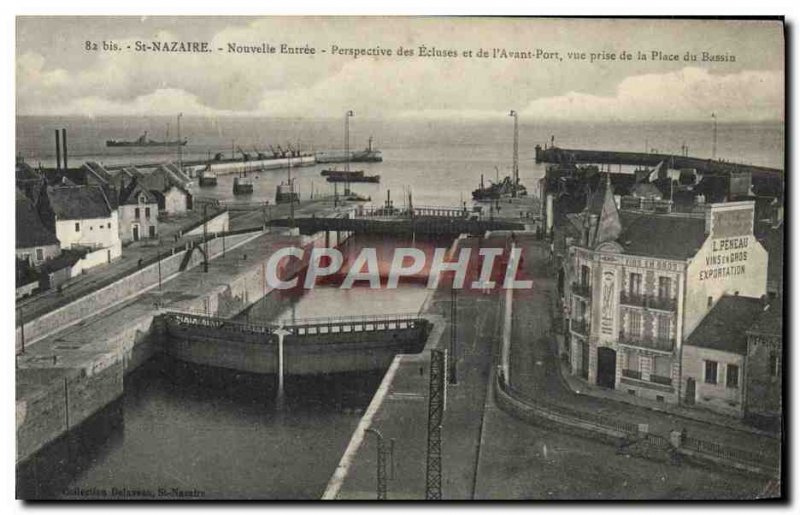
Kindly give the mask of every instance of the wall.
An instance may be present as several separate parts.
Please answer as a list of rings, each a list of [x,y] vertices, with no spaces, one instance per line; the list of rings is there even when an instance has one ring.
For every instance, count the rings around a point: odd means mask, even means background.
[[[682,381],[682,391],[686,393],[686,385],[689,378],[694,378],[696,386],[695,406],[707,408],[718,413],[740,417],[743,415],[742,393],[744,386],[745,365],[743,356],[727,352],[688,345],[684,345],[682,361],[683,376]],[[706,384],[704,380],[704,359],[718,362],[717,379],[717,384]],[[726,388],[727,364],[737,365],[739,369],[739,388]]]
[[[724,294],[737,294],[748,297],[759,298],[766,293],[768,254],[764,248],[753,235],[753,202],[736,202],[734,203],[712,205],[708,213],[708,225],[711,231],[708,238],[687,267],[683,336],[687,338],[699,324],[717,300]],[[708,301],[710,296],[712,301],[710,306]]]
[[[186,212],[188,209],[188,194],[179,188],[173,186],[163,193],[165,200],[165,206],[164,211],[169,214],[180,213]]]
[[[83,245],[93,247],[112,247],[115,243],[119,242],[118,221],[118,213],[115,209],[109,218],[105,218],[74,220],[58,220],[55,222],[56,226],[56,235],[60,242],[62,248],[70,248],[74,245]],[[75,227],[76,222],[80,224],[80,230],[76,232]]]
[[[47,260],[56,257],[60,254],[61,247],[57,244],[38,247],[22,248],[16,248],[16,257],[20,259],[24,258],[26,254],[29,261],[33,266],[38,266],[42,264]],[[42,249],[43,256],[42,260],[37,259],[36,249]]]
[[[211,216],[206,223],[193,228],[188,231],[184,232],[184,236],[203,235],[204,231],[204,224],[205,226],[205,231],[209,234],[220,232],[225,232],[229,230],[229,212],[226,210],[214,216]]]
[[[74,277],[83,273],[87,270],[98,265],[108,263],[121,256],[121,242],[117,242],[113,247],[107,248],[102,248],[88,253],[71,268],[70,277]]]
[[[148,203],[150,204],[123,205],[119,206],[119,234],[120,240],[124,243],[134,241],[132,228],[134,223],[139,223],[139,239],[146,239],[150,238],[149,231],[149,226],[155,226],[155,237],[158,237],[158,221],[157,217],[159,212],[157,203]],[[136,219],[135,212],[137,208],[140,210],[140,216]],[[146,217],[147,209],[150,209],[150,216]]]
[[[25,324],[25,333],[26,341],[30,343],[54,331],[61,329],[70,324],[110,306],[122,299],[139,292],[158,282],[158,264],[154,263],[107,286]],[[161,260],[161,276],[165,278],[177,272],[185,251],[180,251]],[[17,327],[16,343],[18,351],[21,347],[21,333]],[[100,250],[101,255],[106,250]]]
[[[781,341],[776,338],[763,338],[750,335],[748,339],[748,351],[745,374],[745,397],[746,411],[748,415],[756,415],[776,418],[782,416],[782,372],[784,368],[779,365],[776,375],[770,369],[770,351],[776,352],[780,363],[782,357],[782,348]]]
[[[312,336],[286,337],[284,345],[284,365],[286,375],[307,375],[376,370],[386,369],[396,354],[418,352],[422,346],[426,330],[420,328],[349,333],[334,333]],[[277,373],[277,337],[269,335],[249,335],[245,333],[233,335],[224,335],[224,339],[210,338],[208,330],[190,329],[169,330],[170,338],[165,344],[165,351],[174,358],[198,364],[213,366],[254,373],[269,374]]]
[[[42,448],[45,443],[53,441],[59,436],[80,423],[101,408],[123,394],[123,365],[121,360],[112,359],[106,363],[99,363],[87,370],[71,370],[62,377],[49,382],[33,396],[29,396],[16,401],[16,459],[18,463],[23,461]],[[27,373],[36,373],[41,371],[27,371],[21,370],[16,373],[23,376]]]

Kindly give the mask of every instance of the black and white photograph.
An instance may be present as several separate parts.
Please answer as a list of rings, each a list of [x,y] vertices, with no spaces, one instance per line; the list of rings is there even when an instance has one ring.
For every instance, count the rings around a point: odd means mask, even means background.
[[[784,17],[258,16],[59,16],[17,15],[14,49],[15,273],[15,498],[26,501],[239,501],[772,501],[786,499],[786,277],[785,213],[787,41]]]

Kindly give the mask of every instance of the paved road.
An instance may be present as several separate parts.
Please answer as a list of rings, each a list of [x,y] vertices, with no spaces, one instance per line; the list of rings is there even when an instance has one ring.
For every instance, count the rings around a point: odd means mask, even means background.
[[[490,395],[487,401],[475,499],[752,499],[763,489],[764,480],[724,470],[716,470],[684,464],[677,465],[645,459],[601,442],[540,428],[514,418],[498,408]],[[510,380],[529,395],[543,397],[552,402],[568,404],[572,407],[664,425],[674,424],[670,417],[638,407],[607,400],[577,395],[565,389],[559,377],[550,339],[550,297],[554,287],[546,272],[546,248],[522,240],[525,251],[524,272],[535,281],[532,291],[519,291],[515,293]]]

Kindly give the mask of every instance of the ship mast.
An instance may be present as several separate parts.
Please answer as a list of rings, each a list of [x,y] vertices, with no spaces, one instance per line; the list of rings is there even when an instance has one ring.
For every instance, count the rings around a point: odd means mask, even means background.
[[[518,149],[518,117],[516,111],[510,110],[509,116],[514,117],[514,127],[513,150],[512,173],[513,184],[512,189],[512,196],[517,197],[517,189],[519,182],[519,172]]]
[[[183,173],[182,160],[182,153],[181,130],[181,124],[182,112],[177,117],[177,127],[178,149],[178,158],[179,168]],[[168,145],[168,140],[167,143]]]
[[[350,161],[349,129],[349,119],[354,116],[354,112],[350,110],[346,112],[345,119],[345,132],[344,136],[345,150],[345,173],[346,177],[345,190],[345,195],[349,195],[350,186],[349,183]]]
[[[717,146],[717,119],[715,113],[712,113],[711,116],[713,120],[713,130],[712,153],[712,159],[716,160]]]

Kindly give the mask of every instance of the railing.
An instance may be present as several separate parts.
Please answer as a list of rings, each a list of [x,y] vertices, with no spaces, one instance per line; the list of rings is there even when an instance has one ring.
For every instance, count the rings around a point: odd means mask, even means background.
[[[410,217],[414,216],[429,217],[466,218],[472,215],[479,216],[481,212],[471,209],[459,207],[431,206],[416,206],[409,208],[406,206],[401,207],[389,206],[359,206],[356,211],[356,215],[360,217],[382,216],[403,217]]]
[[[404,329],[413,329],[424,320],[419,314],[411,313],[376,315],[329,317],[272,320],[250,319],[246,321],[232,320],[189,311],[173,312],[164,313],[170,320],[184,326],[202,327],[239,333],[272,334],[281,327],[291,335],[299,336],[347,332]]]
[[[580,320],[570,320],[570,324],[572,331],[576,332],[585,336],[589,334],[590,326],[586,321]]]
[[[524,404],[545,409],[555,414],[565,417],[569,417],[581,422],[589,422],[602,427],[630,435],[634,435],[638,434],[639,429],[636,424],[625,422],[609,417],[597,414],[597,412],[576,410],[566,406],[549,402],[541,398],[533,398],[510,385],[505,381],[501,374],[498,374],[498,380],[499,386],[502,390],[515,399]]]
[[[631,335],[624,332],[619,332],[619,343],[626,345],[653,350],[672,352],[674,345],[674,340],[648,337],[639,335]]]
[[[667,298],[658,296],[638,294],[636,294],[623,291],[620,294],[620,303],[628,306],[643,307],[667,311],[675,311],[677,308],[677,303],[676,299]]]
[[[591,289],[589,285],[578,283],[572,283],[571,288],[571,292],[585,298],[591,298]]]
[[[622,376],[625,377],[634,379],[641,380],[642,376],[641,372],[637,370],[623,369],[622,372]]]
[[[672,385],[672,378],[667,376],[662,376],[654,374],[650,374],[650,382],[663,385],[670,386]]]
[[[762,452],[756,452],[730,447],[724,446],[716,442],[711,442],[697,439],[686,436],[682,438],[682,447],[698,452],[715,456],[726,459],[757,465],[778,466],[779,456],[775,454]]]
[[[726,446],[716,443],[683,436],[679,447],[675,447],[670,440],[661,435],[650,433],[641,433],[637,424],[620,421],[589,411],[578,410],[546,401],[540,397],[534,398],[509,385],[501,373],[498,373],[496,387],[518,404],[509,403],[498,396],[499,403],[502,409],[511,411],[520,418],[527,420],[538,416],[535,410],[544,411],[580,422],[589,422],[600,428],[626,434],[629,438],[638,439],[661,450],[669,452],[684,449],[696,452],[700,455],[722,458],[728,461],[752,465],[760,468],[768,474],[772,474],[779,469],[780,455],[773,450],[750,451]],[[573,423],[566,421],[560,421],[568,425]]]

